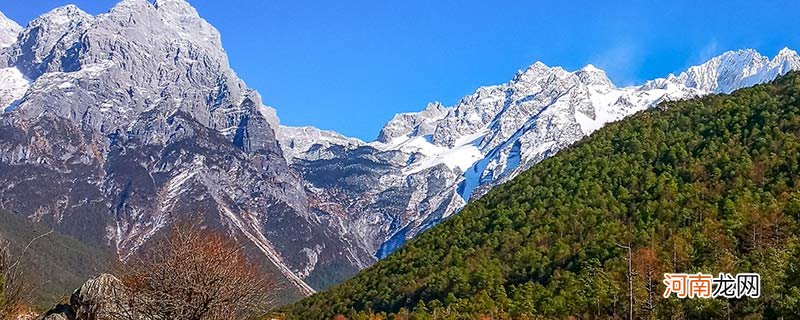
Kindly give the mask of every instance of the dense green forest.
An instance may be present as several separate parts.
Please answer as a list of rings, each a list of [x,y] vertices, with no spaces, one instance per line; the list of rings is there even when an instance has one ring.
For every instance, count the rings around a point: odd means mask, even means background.
[[[88,246],[69,236],[56,232],[49,233],[52,229],[43,224],[31,222],[24,217],[0,210],[0,241],[8,241],[11,245],[11,251],[14,257],[22,262],[23,279],[27,290],[31,291],[34,306],[40,309],[49,309],[54,303],[65,299],[74,290],[79,287],[88,279],[100,273],[111,271],[115,265],[117,260],[114,254],[98,248]],[[31,247],[24,250],[29,242]],[[24,256],[18,257],[24,252]]]
[[[404,248],[344,283],[283,309],[289,319],[329,319],[338,313],[352,319],[436,319],[627,318],[630,311],[639,319],[690,318],[795,318],[800,306],[800,242],[798,230],[800,207],[800,74],[794,73],[767,84],[738,91],[730,95],[717,95],[684,102],[670,102],[609,125],[472,203],[460,213],[408,243]],[[663,272],[760,272],[762,295],[759,299],[664,299]],[[633,305],[629,304],[629,273],[632,286]]]

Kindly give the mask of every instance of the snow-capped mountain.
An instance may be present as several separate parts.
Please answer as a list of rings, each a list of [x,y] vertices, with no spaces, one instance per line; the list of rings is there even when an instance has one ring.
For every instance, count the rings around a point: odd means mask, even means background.
[[[353,244],[357,241],[343,230],[339,220],[312,208],[300,175],[288,166],[274,133],[278,126],[274,112],[262,105],[260,96],[239,79],[230,67],[218,32],[184,0],[122,0],[107,13],[93,16],[72,5],[57,8],[30,22],[7,48],[0,50],[0,158],[0,208],[50,225],[89,244],[106,248],[125,259],[175,220],[196,220],[231,234],[275,272],[283,275],[296,293],[308,294],[333,282],[343,280],[374,261],[372,254]]]
[[[0,112],[13,102],[20,98],[27,88],[28,82],[16,68],[0,68]],[[8,18],[0,11],[0,51],[4,50],[16,41],[18,36],[22,29],[16,22]]]
[[[8,18],[0,11],[0,48],[5,48],[16,42],[17,36],[21,31],[22,27],[14,21]]]
[[[601,69],[589,65],[573,72],[538,62],[519,72],[507,83],[479,88],[450,107],[431,102],[421,112],[398,114],[383,127],[376,141],[367,142],[311,127],[281,127],[275,110],[262,104],[260,95],[245,84],[229,66],[219,33],[184,0],[124,0],[105,14],[92,16],[71,5],[54,9],[22,27],[0,15],[0,208],[50,225],[89,244],[107,248],[124,259],[132,255],[151,238],[177,220],[192,219],[227,232],[253,252],[302,295],[344,279],[396,249],[399,245],[461,209],[468,201],[611,122],[666,101],[729,91],[770,80],[800,66],[798,54],[786,48],[771,60],[752,50],[729,52],[679,74],[628,87],[616,87]]]
[[[665,82],[682,85],[706,92],[721,93],[729,93],[735,90],[772,80],[779,75],[800,68],[800,59],[795,51],[784,47],[774,58],[770,59],[751,49],[727,52],[713,58],[701,65],[691,67],[677,77],[673,76],[648,82],[648,88],[662,87]]]
[[[323,152],[332,146],[342,146],[348,148],[354,148],[366,145],[366,143],[358,139],[346,137],[336,132],[324,130],[309,126],[303,127],[299,127],[279,126],[277,137],[280,143],[285,146],[284,151],[284,156],[289,160],[301,157],[305,159],[317,159],[326,157]]]
[[[538,62],[519,72],[508,83],[480,88],[449,108],[433,102],[420,112],[398,114],[386,124],[375,141],[365,145],[344,144],[330,145],[335,142],[328,139],[311,148],[306,140],[303,148],[314,152],[306,154],[285,143],[281,144],[293,165],[303,174],[309,189],[318,194],[330,194],[339,204],[365,249],[382,257],[396,249],[400,244],[459,210],[469,200],[484,194],[494,186],[514,177],[521,172],[609,123],[654,106],[663,101],[685,99],[715,93],[723,93],[765,82],[791,70],[800,70],[800,58],[796,52],[787,48],[771,59],[753,50],[730,51],[679,74],[652,80],[638,86],[616,87],[602,70],[590,65],[575,71],[569,71]],[[327,173],[347,168],[354,174],[333,178]],[[353,176],[371,187],[354,189],[352,183]]]

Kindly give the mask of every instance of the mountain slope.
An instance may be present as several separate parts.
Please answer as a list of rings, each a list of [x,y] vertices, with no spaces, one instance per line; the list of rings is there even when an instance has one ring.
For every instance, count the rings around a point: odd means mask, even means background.
[[[8,47],[15,42],[18,35],[22,29],[16,22],[8,18],[2,13],[0,11],[0,48]]]
[[[600,69],[590,66],[572,72],[538,63],[517,73],[508,83],[480,88],[451,107],[432,102],[423,111],[398,115],[381,130],[379,140],[369,143],[313,128],[280,127],[275,110],[263,105],[259,94],[244,83],[229,66],[219,33],[184,0],[123,0],[106,13],[92,16],[71,5],[57,8],[30,22],[23,30],[5,17],[0,20],[0,35],[12,42],[0,54],[0,208],[50,226],[91,246],[107,248],[124,260],[176,219],[198,219],[231,235],[258,254],[272,272],[280,274],[292,295],[306,294],[344,280],[400,247],[406,241],[459,211],[466,203],[610,122],[666,100],[678,100],[763,82],[800,66],[797,52],[786,49],[770,60],[751,50],[731,51],[685,72],[632,87],[617,88]]]
[[[106,13],[93,16],[72,5],[57,8],[30,22],[9,47],[0,50],[0,103],[0,168],[0,208],[50,226],[89,245],[106,248],[125,260],[152,237],[176,220],[193,219],[225,232],[253,249],[282,277],[287,290],[307,295],[329,284],[346,279],[375,259],[350,243],[355,241],[341,230],[337,218],[312,210],[300,176],[289,167],[276,138],[277,120],[261,102],[259,94],[250,88],[231,70],[218,31],[199,16],[196,10],[183,0],[123,0]]]
[[[349,281],[287,308],[291,319],[324,319],[340,312],[354,318],[372,313],[433,314],[448,318],[476,318],[481,315],[505,318],[621,317],[627,313],[627,246],[633,249],[634,312],[637,317],[736,318],[758,315],[769,318],[792,317],[800,305],[800,275],[797,271],[800,254],[800,192],[800,74],[792,73],[773,82],[725,95],[715,95],[690,101],[661,103],[659,110],[650,110],[609,125],[589,137],[546,160],[467,206],[462,212],[409,242],[406,246]],[[721,300],[662,299],[662,272],[760,272],[762,288],[760,299]]]
[[[118,261],[113,253],[100,248],[88,246],[69,236],[54,232],[33,242],[22,258],[23,263],[22,267],[26,272],[25,278],[31,285],[35,295],[34,302],[38,307],[47,308],[79,286],[87,279],[103,272],[110,272]],[[11,243],[12,254],[17,256],[30,241],[38,236],[46,234],[52,230],[48,226],[31,222],[22,217],[0,210],[0,240],[5,240]]]
[[[608,123],[654,106],[663,101],[681,100],[713,93],[722,93],[768,81],[791,70],[800,70],[800,55],[786,47],[771,59],[751,49],[726,52],[680,74],[652,80],[636,86],[616,87],[603,71],[591,65],[572,72],[538,62],[519,72],[508,83],[480,88],[449,108],[437,103],[428,104],[423,111],[399,114],[386,124],[375,141],[367,144],[350,142],[344,137],[333,139],[298,134],[298,130],[283,127],[279,140],[292,166],[302,173],[308,190],[326,203],[337,202],[342,205],[334,209],[345,217],[361,248],[381,258],[392,252],[409,239],[458,211],[466,203],[593,132]],[[362,168],[351,176],[339,174],[319,176],[319,172],[333,172],[343,168]],[[352,186],[356,179],[367,186]]]

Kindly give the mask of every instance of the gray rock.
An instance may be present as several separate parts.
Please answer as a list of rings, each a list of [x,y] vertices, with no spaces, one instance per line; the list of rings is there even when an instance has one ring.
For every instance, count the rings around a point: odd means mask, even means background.
[[[800,70],[800,57],[793,50],[785,49],[771,60],[752,50],[727,52],[679,75],[649,81],[642,85],[621,88],[614,85],[603,71],[591,65],[573,72],[538,62],[519,72],[508,83],[480,88],[449,108],[437,103],[429,104],[423,111],[399,114],[384,126],[376,142],[360,145],[346,144],[347,138],[329,139],[288,132],[279,134],[282,142],[302,140],[303,144],[281,143],[285,153],[290,153],[293,166],[303,173],[307,186],[328,208],[342,217],[364,249],[382,258],[408,240],[457,211],[468,201],[476,198],[609,123],[654,106],[663,101],[685,99],[712,93],[723,93],[770,80],[791,70]]]
[[[92,17],[74,6],[60,7],[31,22],[25,29],[4,33],[15,42],[0,50],[0,79],[5,79],[0,88],[0,136],[0,208],[46,223],[85,242],[110,248],[124,260],[176,220],[192,218],[224,231],[267,261],[303,294],[343,280],[459,210],[468,202],[607,124],[666,101],[724,92],[770,80],[788,71],[800,69],[800,56],[787,48],[770,60],[751,50],[729,52],[679,74],[628,87],[616,87],[602,70],[589,66],[573,72],[538,62],[519,72],[507,83],[479,88],[449,108],[433,102],[422,111],[397,115],[382,129],[376,142],[369,143],[313,128],[282,128],[273,109],[263,106],[259,94],[247,86],[230,67],[219,34],[184,0],[123,0],[107,13]]]
[[[106,13],[93,17],[71,5],[56,9],[31,22],[5,52],[10,67],[20,71],[30,82],[21,99],[15,101],[13,110],[0,116],[0,207],[48,224],[89,244],[108,247],[126,260],[156,234],[177,220],[194,219],[230,234],[284,276],[289,287],[306,295],[335,281],[345,279],[374,260],[370,254],[351,244],[352,236],[332,230],[326,216],[310,208],[301,176],[289,167],[274,134],[278,121],[262,104],[260,96],[239,79],[229,65],[218,32],[183,0],[124,0]]]
[[[126,301],[121,281],[112,275],[107,274],[103,274],[95,278],[91,279],[86,282],[70,296],[70,303],[66,305],[57,305],[42,316],[42,320],[80,320],[84,319],[103,320],[111,320],[118,319],[121,314],[129,315],[124,310],[124,305],[121,301]]]

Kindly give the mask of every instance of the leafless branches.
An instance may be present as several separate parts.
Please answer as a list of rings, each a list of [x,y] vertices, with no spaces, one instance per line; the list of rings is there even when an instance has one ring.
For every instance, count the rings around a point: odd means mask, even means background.
[[[19,267],[22,255],[21,253],[19,258],[15,259],[11,255],[8,242],[0,239],[0,319],[11,319],[17,315],[28,301],[28,294],[30,290],[23,279],[23,275]]]
[[[211,231],[203,230],[194,225],[183,224],[172,228],[169,235],[157,241],[143,251],[142,254],[126,265],[122,278],[125,298],[116,318],[131,319],[166,320],[192,320],[245,319],[261,311],[269,302],[274,283],[261,273],[261,269],[248,260],[241,247],[228,237]]]

